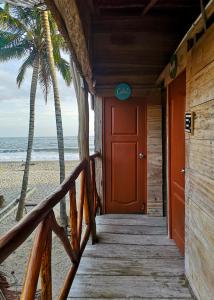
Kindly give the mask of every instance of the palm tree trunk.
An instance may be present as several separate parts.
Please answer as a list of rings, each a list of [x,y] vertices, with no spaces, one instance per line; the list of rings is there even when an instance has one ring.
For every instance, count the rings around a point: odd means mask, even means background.
[[[78,112],[80,112],[80,76],[72,59],[71,54],[70,57],[70,61],[71,71],[73,82],[75,92],[78,108]],[[78,140],[79,156],[82,157],[80,141],[80,123],[78,126]]]
[[[88,91],[87,86],[84,80],[80,76],[73,61],[70,55],[70,62],[72,75],[77,102],[78,106],[79,122],[78,134],[79,154],[81,160],[85,159],[88,161],[87,170],[86,185],[89,204],[90,215],[89,213],[91,228],[92,243],[94,244],[97,240],[96,231],[96,227],[93,203],[91,187],[90,163],[89,158],[90,153],[89,152],[89,118],[88,95]]]
[[[59,92],[57,76],[55,66],[52,44],[50,31],[50,27],[48,15],[48,11],[43,11],[41,12],[42,16],[44,33],[45,33],[47,51],[50,70],[53,88],[54,93],[55,113],[57,133],[58,149],[59,154],[60,176],[60,183],[62,183],[65,178],[65,173],[64,150],[64,143],[63,132],[61,112]],[[65,227],[67,226],[67,222],[66,205],[65,198],[63,198],[60,202],[60,213],[61,225]]]
[[[28,184],[29,176],[29,168],[31,160],[32,149],[33,145],[34,132],[35,114],[35,101],[37,88],[39,69],[39,59],[38,55],[35,59],[33,67],[33,71],[31,84],[30,97],[30,109],[29,124],[28,143],[26,159],[23,177],[22,184],[21,193],[19,202],[16,216],[16,220],[18,221],[23,217],[24,205],[26,197]]]

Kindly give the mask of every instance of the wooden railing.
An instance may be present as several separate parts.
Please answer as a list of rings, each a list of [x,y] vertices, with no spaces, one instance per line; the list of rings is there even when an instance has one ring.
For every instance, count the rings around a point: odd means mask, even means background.
[[[73,172],[61,185],[56,192],[39,204],[14,227],[0,239],[0,264],[29,237],[32,232],[36,229],[33,245],[26,272],[20,299],[29,300],[34,299],[36,293],[39,276],[41,281],[41,300],[52,300],[51,250],[52,252],[52,231],[60,239],[71,262],[70,270],[66,276],[64,284],[59,294],[58,299],[62,300],[67,298],[69,291],[79,265],[80,260],[90,235],[92,225],[92,221],[97,211],[101,206],[96,187],[95,174],[95,160],[100,154],[95,154],[90,157],[90,167],[87,160],[82,161]],[[69,220],[71,233],[70,240],[64,228],[57,223],[53,209],[66,194],[69,194],[70,210]],[[76,179],[81,175],[79,202],[76,198]],[[90,176],[90,196],[88,193],[87,180]],[[85,222],[85,227],[83,230],[83,217]],[[95,203],[89,203],[90,198]]]

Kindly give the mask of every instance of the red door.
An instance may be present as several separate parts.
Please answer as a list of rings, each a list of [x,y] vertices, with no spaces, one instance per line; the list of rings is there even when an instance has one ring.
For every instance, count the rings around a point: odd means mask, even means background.
[[[132,213],[145,212],[146,207],[146,105],[142,103],[143,101],[139,99],[130,99],[126,101],[120,101],[113,98],[105,98],[104,116],[105,156],[105,205],[107,213]]]
[[[186,87],[186,73],[184,72],[175,80],[170,84],[169,89],[169,102],[170,108],[169,112],[170,130],[170,193],[171,231],[171,236],[175,241],[181,253],[184,254],[184,246],[185,224],[185,130],[184,126],[185,122],[185,109]]]

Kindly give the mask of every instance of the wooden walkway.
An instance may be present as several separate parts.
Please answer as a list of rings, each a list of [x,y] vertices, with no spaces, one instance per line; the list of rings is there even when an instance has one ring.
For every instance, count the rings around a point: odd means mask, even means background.
[[[106,299],[151,299],[171,299],[175,300],[182,299],[192,299],[189,291],[185,284],[184,271],[184,262],[177,249],[173,241],[168,239],[166,235],[166,220],[163,218],[157,218],[140,215],[105,215],[97,217],[97,228],[99,239],[99,243],[93,246],[87,244],[80,266],[69,295],[69,299],[95,299],[99,300]]]

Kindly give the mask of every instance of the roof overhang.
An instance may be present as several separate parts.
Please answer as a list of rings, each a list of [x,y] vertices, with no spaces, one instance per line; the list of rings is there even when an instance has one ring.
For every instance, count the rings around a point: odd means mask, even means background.
[[[25,7],[32,7],[36,6],[38,7],[45,8],[44,0],[6,0],[2,1],[0,0],[0,4],[2,2],[6,2],[13,5]]]

